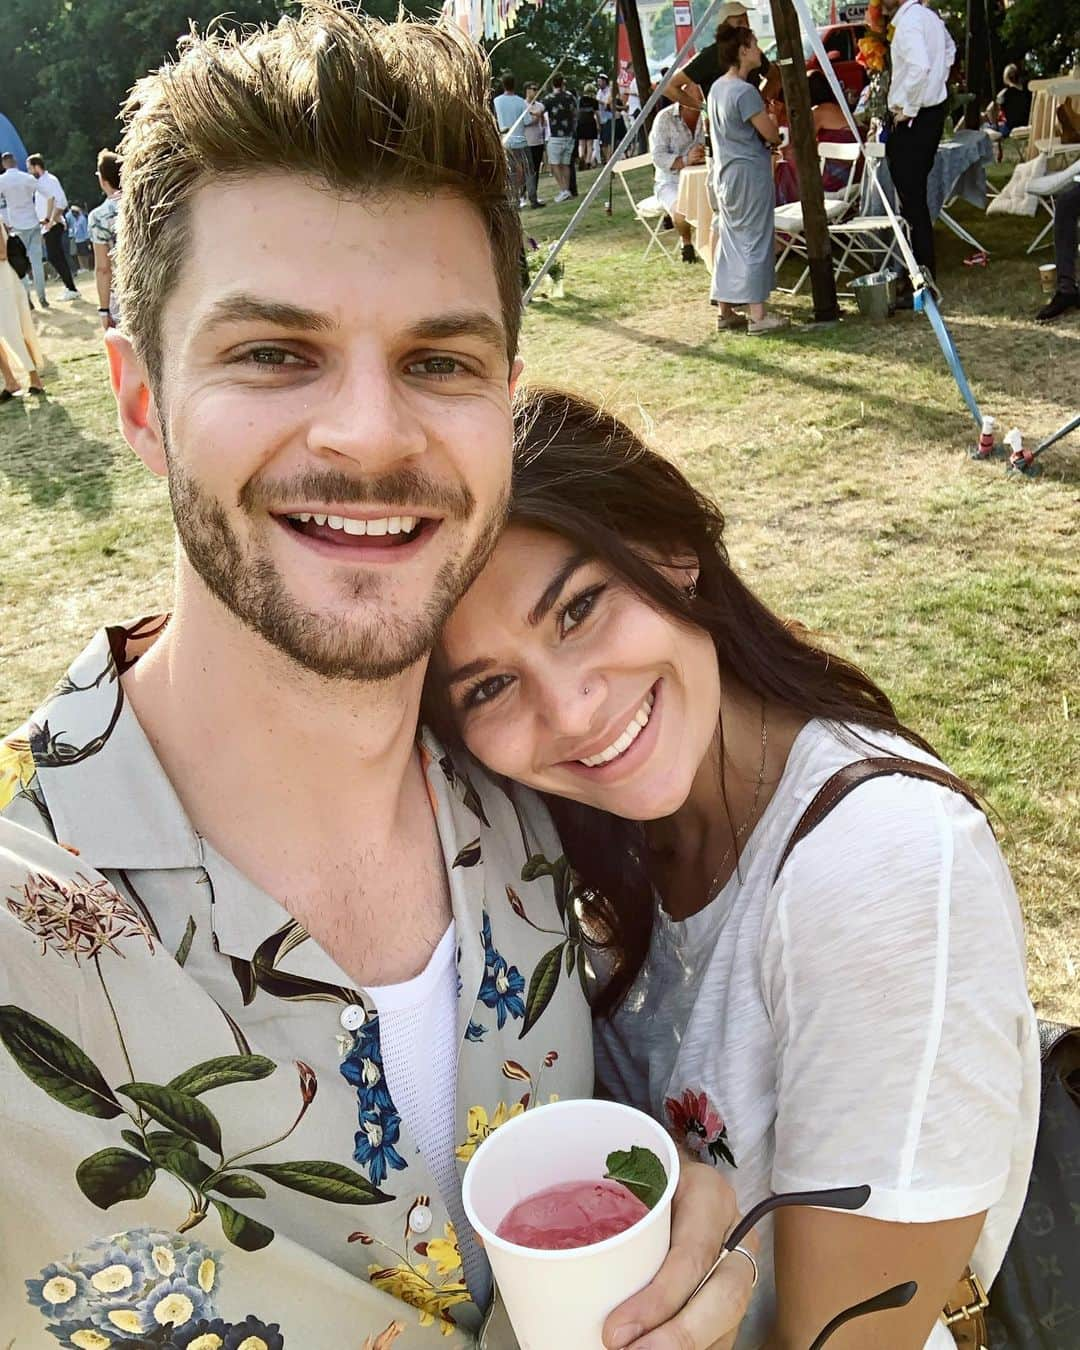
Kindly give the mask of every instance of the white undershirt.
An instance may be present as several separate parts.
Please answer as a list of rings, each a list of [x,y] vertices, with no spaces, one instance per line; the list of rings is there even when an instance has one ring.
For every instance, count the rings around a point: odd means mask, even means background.
[[[395,1107],[410,1132],[427,1167],[435,1179],[458,1236],[465,1279],[476,1302],[483,1308],[490,1296],[491,1278],[487,1262],[464,1216],[455,1152],[457,1056],[457,1008],[456,927],[453,919],[422,973],[405,982],[366,989],[378,1008],[379,1038],[384,1074]],[[443,1236],[433,1232],[430,1238]]]

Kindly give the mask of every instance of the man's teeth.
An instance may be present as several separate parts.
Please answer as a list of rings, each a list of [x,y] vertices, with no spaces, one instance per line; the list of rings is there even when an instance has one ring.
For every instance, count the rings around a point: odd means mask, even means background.
[[[408,516],[397,516],[368,520],[362,520],[326,514],[301,512],[288,515],[288,519],[300,523],[313,522],[320,526],[325,526],[355,536],[362,536],[366,535],[379,536],[390,534],[410,533],[416,528],[419,518]]]
[[[650,692],[623,733],[610,745],[596,755],[579,761],[588,767],[595,767],[608,763],[624,753],[637,738],[648,723],[654,702],[654,695]]]

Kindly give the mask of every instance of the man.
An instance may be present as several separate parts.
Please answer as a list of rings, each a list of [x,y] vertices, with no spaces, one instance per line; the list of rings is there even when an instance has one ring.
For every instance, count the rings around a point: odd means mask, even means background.
[[[526,206],[528,199],[526,192],[531,164],[525,127],[528,114],[528,108],[525,100],[515,92],[516,84],[512,74],[507,73],[502,78],[502,93],[494,99],[495,114],[509,161],[510,184],[513,197],[521,208]]]
[[[1080,179],[1058,194],[1055,199],[1054,232],[1056,271],[1056,292],[1036,315],[1037,321],[1045,323],[1056,319],[1079,304],[1076,270],[1078,238],[1078,220],[1080,216]]]
[[[0,203],[4,208],[8,226],[23,244],[29,257],[34,286],[40,306],[45,310],[49,307],[46,295],[41,230],[36,204],[37,180],[33,175],[18,169],[15,155],[5,151],[0,157]]]
[[[684,262],[693,263],[697,258],[693,243],[691,223],[676,210],[680,174],[684,168],[705,163],[704,119],[700,110],[678,103],[671,103],[657,114],[650,133],[650,151],[655,167],[654,193],[672,220],[682,242],[681,256]]]
[[[72,230],[72,236],[80,269],[93,271],[93,247],[90,239],[88,214],[80,204],[73,204],[71,208],[74,224]]]
[[[566,89],[563,75],[556,75],[551,79],[552,90],[543,101],[549,124],[548,159],[552,174],[559,189],[554,199],[558,204],[571,198],[571,165],[576,151],[577,99]]]
[[[575,901],[549,820],[527,793],[513,801],[416,727],[426,657],[443,620],[490,551],[504,516],[511,465],[511,395],[518,373],[520,234],[480,53],[455,29],[373,22],[321,2],[245,37],[190,38],[175,63],[139,82],[128,104],[115,273],[124,325],[105,341],[122,432],[148,469],[167,478],[178,542],[173,611],[100,632],[44,706],[3,748],[0,868],[0,1083],[6,1152],[0,1220],[0,1304],[6,1336],[30,1347],[50,1335],[82,1350],[133,1343],[255,1350],[341,1350],[400,1328],[395,1350],[472,1347],[490,1294],[490,1273],[461,1213],[460,1168],[490,1131],[529,1104],[592,1090],[588,1012],[579,982],[558,971],[567,941],[560,914]],[[749,1262],[729,1262],[678,1317],[734,1216],[719,1176],[689,1164],[669,1261],[654,1283],[608,1319],[610,1344],[652,1347],[727,1345],[749,1294]],[[497,1309],[486,1346],[514,1346]]]
[[[97,155],[96,170],[99,185],[105,194],[105,200],[88,213],[88,236],[92,245],[92,269],[95,273],[99,317],[102,328],[106,331],[118,323],[119,309],[113,286],[113,255],[117,240],[117,225],[121,194],[120,182],[121,160],[114,152],[104,149]]]
[[[934,275],[936,267],[933,227],[927,200],[927,185],[944,127],[948,106],[947,79],[955,57],[955,45],[939,15],[916,0],[884,0],[884,11],[892,20],[893,35],[890,48],[891,76],[887,100],[892,126],[886,146],[886,157],[900,203],[901,212],[910,226],[912,251],[921,268]],[[911,300],[909,295],[901,300],[910,308]]]
[[[68,254],[68,239],[65,218],[68,202],[63,188],[57,177],[47,170],[42,154],[30,154],[27,159],[28,171],[36,179],[37,188],[35,202],[47,256],[65,288],[62,298],[66,300],[76,300],[81,298],[74,284]]]
[[[528,197],[530,206],[535,209],[547,204],[538,198],[538,185],[543,163],[546,134],[544,105],[536,101],[539,89],[535,82],[525,86],[525,100],[528,106],[528,112],[525,120],[524,129],[529,158],[529,166],[527,178]]]
[[[712,42],[704,48],[681,69],[674,72],[668,79],[666,93],[673,100],[685,106],[700,110],[707,106],[708,93],[713,83],[721,74],[716,43]],[[751,27],[746,7],[737,0],[729,0],[717,9],[718,33],[724,24],[747,29]],[[760,84],[770,69],[770,62],[763,55],[761,65],[751,78],[753,83]]]
[[[613,98],[612,87],[608,76],[602,72],[597,75],[597,99],[599,107],[598,118],[599,136],[602,162],[606,162],[610,155],[612,146]]]

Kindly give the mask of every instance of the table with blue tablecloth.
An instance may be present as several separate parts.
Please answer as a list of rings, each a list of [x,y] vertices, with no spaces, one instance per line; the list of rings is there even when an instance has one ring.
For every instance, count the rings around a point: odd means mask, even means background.
[[[927,198],[931,219],[942,222],[958,236],[982,252],[986,251],[979,241],[950,215],[947,208],[958,199],[963,199],[980,210],[985,210],[988,198],[986,167],[994,158],[993,146],[985,131],[961,129],[941,140],[927,186]],[[893,208],[899,209],[886,158],[877,162],[877,172],[864,178],[860,210],[862,216],[877,216],[883,214],[880,194],[885,191]]]

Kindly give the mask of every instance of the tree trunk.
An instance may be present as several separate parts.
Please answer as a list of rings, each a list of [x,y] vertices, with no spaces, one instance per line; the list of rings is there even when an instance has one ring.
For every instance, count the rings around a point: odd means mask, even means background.
[[[647,101],[652,88],[649,74],[646,54],[636,0],[616,0],[624,19],[638,91],[638,96],[642,105]],[[651,129],[651,123],[656,114],[654,110],[647,122],[647,129]]]
[[[790,0],[771,0],[777,47],[777,60],[780,68],[790,128],[790,137],[799,177],[808,263],[812,288],[815,322],[837,320],[839,313],[825,208],[823,182],[811,108],[809,89],[798,17]]]
[[[994,76],[991,66],[990,34],[985,0],[968,0],[965,53],[965,75],[966,89],[973,95],[964,112],[964,123],[967,128],[978,129],[981,124],[981,110],[995,97]]]

